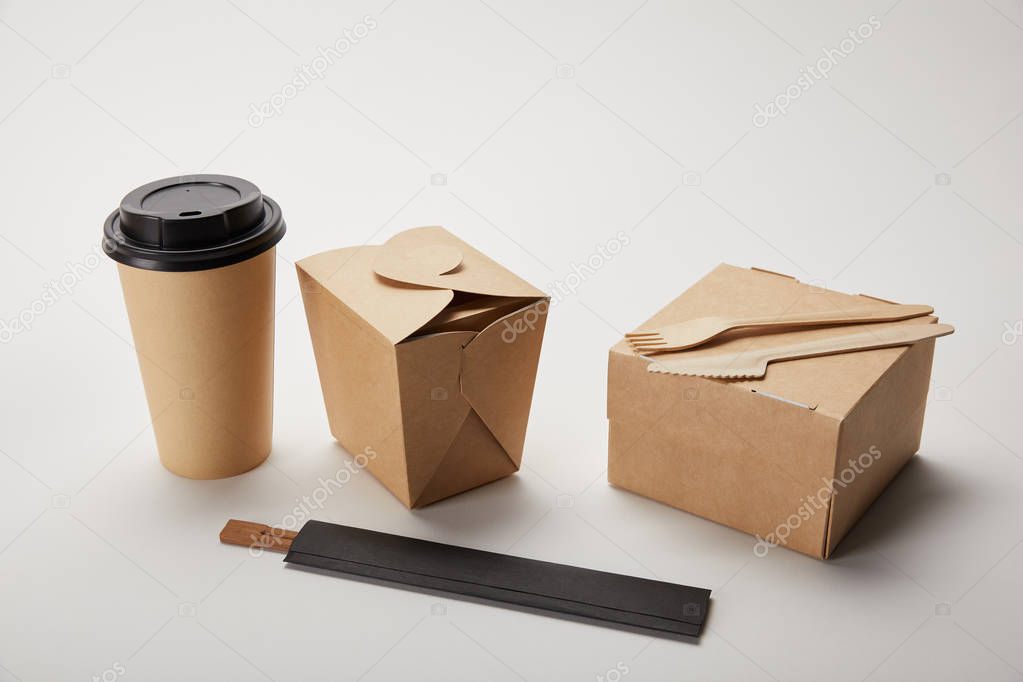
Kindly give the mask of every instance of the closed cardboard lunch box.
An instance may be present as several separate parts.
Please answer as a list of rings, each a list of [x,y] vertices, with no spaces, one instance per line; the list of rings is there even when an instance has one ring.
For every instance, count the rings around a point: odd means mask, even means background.
[[[297,269],[331,433],[352,454],[371,452],[365,467],[407,507],[419,507],[515,473],[519,469],[549,302],[548,296],[441,227],[425,227],[402,231],[380,246],[369,245],[328,251],[298,261]]]
[[[760,555],[776,544],[818,558],[828,558],[860,517],[919,448],[934,349],[933,338],[909,345],[771,363],[760,380],[729,380],[648,372],[652,359],[639,355],[622,339],[609,352],[607,416],[609,421],[608,481],[614,485],[756,536],[754,551]],[[825,312],[890,304],[865,295],[850,295],[812,286],[785,275],[721,264],[639,327],[647,329],[708,316],[778,315],[789,312]],[[779,343],[827,337],[850,332],[853,326],[771,331]],[[713,342],[718,350],[741,350],[754,332],[736,330]],[[896,324],[933,324],[935,316],[906,319]]]

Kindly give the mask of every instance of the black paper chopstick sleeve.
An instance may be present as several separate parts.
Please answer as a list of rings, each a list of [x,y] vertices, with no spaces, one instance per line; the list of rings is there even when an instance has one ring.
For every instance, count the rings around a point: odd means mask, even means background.
[[[323,522],[308,521],[293,541],[284,561],[294,564],[337,571],[342,573],[576,616],[639,628],[695,637],[699,635],[707,612],[710,590],[477,550]]]

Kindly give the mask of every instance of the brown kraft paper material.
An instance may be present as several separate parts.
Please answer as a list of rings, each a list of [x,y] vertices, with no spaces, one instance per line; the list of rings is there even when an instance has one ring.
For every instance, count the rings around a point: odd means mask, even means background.
[[[119,264],[118,268],[161,462],[170,471],[192,479],[214,479],[237,475],[260,465],[270,454],[272,431],[275,247],[257,256],[226,267],[186,272],[170,272],[147,270]]]

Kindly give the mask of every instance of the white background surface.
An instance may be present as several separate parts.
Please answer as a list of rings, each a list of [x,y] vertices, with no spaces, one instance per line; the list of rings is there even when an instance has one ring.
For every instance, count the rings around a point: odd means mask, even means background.
[[[210,483],[179,479],[159,467],[115,269],[106,259],[40,312],[0,352],[0,680],[242,680],[394,679],[598,680],[621,665],[626,680],[1019,679],[1023,676],[1023,448],[1018,388],[1023,383],[1021,301],[1023,138],[1023,2],[668,2],[451,2],[277,3],[249,1],[57,3],[0,1],[0,320],[27,315],[50,281],[92,258],[104,219],[128,190],[151,179],[206,169],[250,178],[282,205],[290,229],[279,250],[275,449],[267,464],[244,476]],[[320,250],[383,240],[401,228],[441,223],[540,287],[553,288],[621,230],[631,243],[551,310],[521,473],[411,514],[365,472],[329,498],[316,517],[381,530],[713,588],[713,608],[701,643],[687,644],[284,569],[278,558],[217,544],[217,532],[229,516],[275,523],[349,458],[329,437],[292,261]],[[958,331],[938,344],[922,449],[826,564],[780,549],[756,559],[750,537],[606,485],[605,352],[617,339],[721,261],[777,270],[839,290],[934,306]],[[378,27],[263,126],[249,125],[250,104],[263,102],[367,14]],[[752,125],[753,105],[770,101],[873,14],[882,26],[764,128]]]

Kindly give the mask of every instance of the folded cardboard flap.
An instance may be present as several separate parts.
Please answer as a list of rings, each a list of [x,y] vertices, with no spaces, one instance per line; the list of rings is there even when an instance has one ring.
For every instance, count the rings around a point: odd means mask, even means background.
[[[440,227],[423,227],[405,231],[394,236],[383,246],[362,246],[327,251],[304,259],[297,265],[362,319],[367,326],[378,331],[392,344],[402,341],[441,315],[456,300],[456,291],[486,297],[523,299],[523,306],[547,297],[544,293],[530,285]]]
[[[480,327],[475,334],[458,333],[456,337],[462,346],[459,374],[459,393],[491,432],[517,469],[521,462],[522,450],[544,325],[535,322],[546,313],[546,306],[536,305],[547,298],[544,294],[440,227],[425,227],[405,231],[394,236],[382,247],[373,264],[374,272],[386,280],[427,287],[441,287],[478,296],[454,307],[451,301],[417,332],[437,324],[440,329],[450,328],[459,322]],[[424,368],[437,359],[424,356],[418,364]],[[506,332],[514,329],[515,343],[509,343]],[[405,358],[411,362],[413,355],[406,351]],[[435,344],[429,343],[420,347],[432,349]]]
[[[397,345],[395,351],[400,388],[401,423],[404,431],[405,442],[415,444],[416,456],[407,458],[407,485],[410,501],[416,500],[436,473],[471,411],[471,407],[461,392],[462,350],[475,336],[475,332],[450,332],[411,338]]]
[[[415,456],[408,458],[408,482],[410,499],[414,505],[427,490],[428,483],[440,473],[443,480],[456,474],[441,472],[452,445],[460,440],[472,443],[472,461],[460,464],[464,467],[486,469],[491,479],[514,473],[521,464],[523,446],[544,328],[542,306],[534,303],[494,321],[480,332],[446,332],[411,337],[395,346],[400,380],[402,422],[405,428],[407,447],[415,451]],[[508,329],[520,329],[520,336],[509,344],[504,336]]]
[[[374,262],[374,271],[386,279],[403,283],[494,296],[544,298],[546,294],[532,286],[472,247],[458,239],[441,227],[420,227],[396,234],[382,246]]]
[[[461,266],[463,259],[461,249],[445,244],[433,243],[417,246],[385,245],[374,261],[374,270],[380,276],[397,281],[425,286],[435,286],[439,288],[455,288],[433,284],[433,280],[440,280],[441,276],[451,273]]]
[[[413,333],[417,336],[427,334],[454,331],[480,331],[499,319],[534,302],[535,298],[507,297],[464,294],[457,292],[454,300],[425,325]]]
[[[796,277],[788,274],[770,270],[754,266],[749,269],[756,272],[774,275],[785,278],[798,281]]]
[[[461,392],[517,466],[521,465],[522,453],[540,351],[545,328],[544,320],[547,310],[546,299],[517,311],[495,322],[476,335],[464,349],[462,355]],[[509,342],[509,331],[515,334],[514,340]]]
[[[829,511],[827,540],[823,552],[824,559],[828,557],[867,509],[918,450],[922,431],[935,344],[935,339],[915,343],[899,356],[890,369],[842,421],[835,469],[831,477],[836,486]],[[843,484],[850,470],[858,473],[850,486]],[[868,454],[872,459],[860,461]]]
[[[454,299],[454,291],[409,285],[376,277],[373,273],[373,266],[379,246],[359,246],[326,251],[300,260],[296,265],[299,273],[307,275],[302,291],[306,301],[321,288],[329,295],[324,297],[342,314],[353,318],[354,323],[380,338],[381,343],[393,346],[427,323]]]

